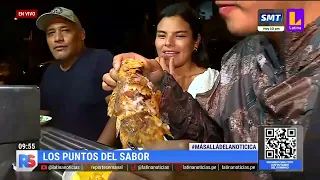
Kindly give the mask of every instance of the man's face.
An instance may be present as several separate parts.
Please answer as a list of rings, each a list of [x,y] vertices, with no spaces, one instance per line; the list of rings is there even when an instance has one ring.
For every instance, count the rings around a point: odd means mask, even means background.
[[[49,48],[53,55],[55,59],[60,60],[66,60],[75,56],[79,53],[81,48],[82,48],[82,44],[85,38],[85,34],[83,30],[78,27],[73,23],[69,21],[62,18],[57,18],[50,22],[48,28],[46,29],[46,33],[47,41]]]
[[[219,7],[219,12],[225,20],[229,31],[233,34],[242,36],[257,33],[258,17],[258,9],[285,9],[288,2],[280,1],[233,1],[221,0],[217,0],[216,3]]]

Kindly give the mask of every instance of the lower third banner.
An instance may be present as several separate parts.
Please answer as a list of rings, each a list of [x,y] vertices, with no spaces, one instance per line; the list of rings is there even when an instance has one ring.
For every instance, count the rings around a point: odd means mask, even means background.
[[[189,164],[162,164],[158,164],[153,163],[149,164],[145,163],[141,164],[73,164],[69,165],[63,164],[45,164],[41,163],[36,169],[42,171],[58,170],[67,171],[179,171],[177,172],[184,171],[247,171],[257,171],[257,164],[197,164],[193,163]]]

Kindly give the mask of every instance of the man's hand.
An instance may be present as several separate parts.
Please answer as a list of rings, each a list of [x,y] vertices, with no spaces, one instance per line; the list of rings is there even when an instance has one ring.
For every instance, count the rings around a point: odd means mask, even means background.
[[[176,173],[178,172],[154,172],[156,171],[150,172],[143,172],[139,171],[137,172],[132,172],[134,173],[128,172],[112,172],[109,178],[109,180],[146,180],[144,179],[151,180],[168,180],[177,179],[176,177],[182,177],[183,176]],[[189,143],[195,142],[191,140],[173,140],[171,141],[166,141],[158,143],[147,144],[145,149],[156,150],[168,150],[173,149],[171,150],[184,149],[188,149],[189,147]],[[183,178],[182,178],[180,179],[185,179]]]
[[[109,103],[111,95],[109,95],[105,97],[105,100],[107,104]]]
[[[103,76],[103,80],[102,85],[103,89],[107,91],[115,89],[119,68],[120,70],[121,63],[123,59],[130,58],[138,60],[143,60],[144,64],[143,72],[153,84],[158,85],[161,81],[164,75],[164,72],[158,62],[153,60],[148,59],[142,56],[135,53],[124,53],[118,55],[114,57],[113,63],[113,67],[110,71]]]

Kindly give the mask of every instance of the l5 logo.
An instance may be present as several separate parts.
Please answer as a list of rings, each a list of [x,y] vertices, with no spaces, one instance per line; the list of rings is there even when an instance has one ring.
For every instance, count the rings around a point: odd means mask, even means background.
[[[34,170],[37,167],[38,163],[38,154],[37,150],[17,150],[16,153],[16,171],[21,172],[30,172]]]

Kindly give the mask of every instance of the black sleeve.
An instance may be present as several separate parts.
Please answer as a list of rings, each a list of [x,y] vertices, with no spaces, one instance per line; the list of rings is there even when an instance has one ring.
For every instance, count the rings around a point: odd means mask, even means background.
[[[112,69],[113,64],[113,55],[110,51],[106,50],[101,50],[100,55],[98,56],[96,68],[96,76],[100,84],[101,83],[102,83],[102,79],[103,75],[107,73]],[[110,95],[112,91],[104,91],[102,88],[102,84],[101,86],[100,96],[101,96],[104,98],[109,95]]]
[[[42,78],[42,80],[40,84],[40,110],[44,110],[49,111],[48,97],[47,88],[47,83],[48,83],[46,79],[47,79],[46,76],[47,78],[46,72],[45,72]]]

